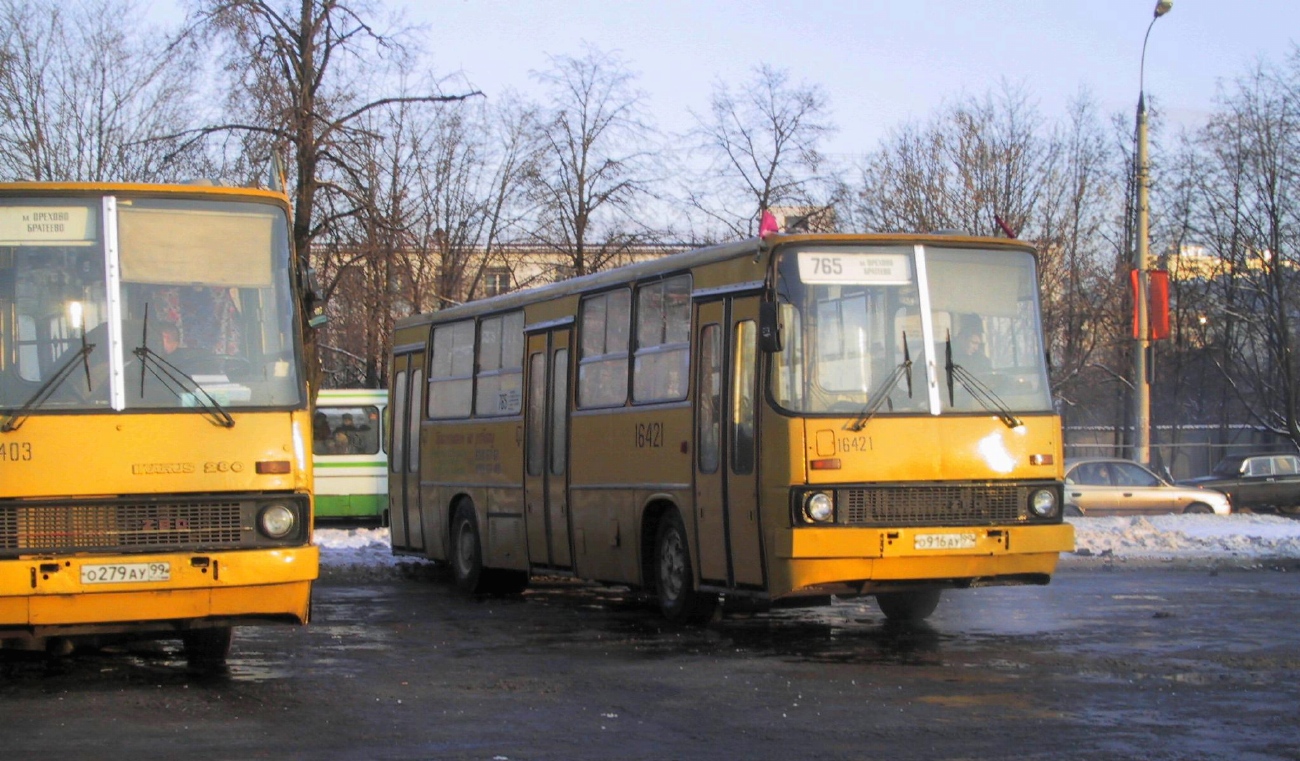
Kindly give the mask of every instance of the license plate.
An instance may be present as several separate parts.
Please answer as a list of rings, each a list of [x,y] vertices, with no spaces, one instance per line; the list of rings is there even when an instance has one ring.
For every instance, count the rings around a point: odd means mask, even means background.
[[[914,538],[914,548],[918,550],[938,550],[971,549],[975,548],[977,540],[976,533],[965,533],[923,534],[916,534]]]
[[[148,563],[87,564],[81,566],[80,572],[81,584],[107,584],[170,581],[170,564],[163,562]]]

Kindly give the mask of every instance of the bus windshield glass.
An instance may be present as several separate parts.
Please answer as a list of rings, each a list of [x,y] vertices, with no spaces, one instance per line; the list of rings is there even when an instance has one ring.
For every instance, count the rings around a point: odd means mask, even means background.
[[[34,413],[89,410],[280,407],[300,404],[294,300],[284,211],[276,205],[239,201],[157,199],[124,197],[54,198],[0,197],[0,410]]]
[[[910,414],[1048,412],[1052,410],[1040,330],[1034,257],[1025,251],[926,246],[821,246],[792,247],[779,254],[777,288],[782,349],[773,359],[772,394],[779,405],[794,412],[851,415],[906,413]]]

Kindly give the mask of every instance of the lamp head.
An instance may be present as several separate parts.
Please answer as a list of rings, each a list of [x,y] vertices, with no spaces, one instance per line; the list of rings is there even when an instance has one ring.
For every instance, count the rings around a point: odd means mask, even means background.
[[[1158,0],[1154,10],[1154,18],[1158,18],[1164,15],[1170,11],[1173,4],[1172,0]]]

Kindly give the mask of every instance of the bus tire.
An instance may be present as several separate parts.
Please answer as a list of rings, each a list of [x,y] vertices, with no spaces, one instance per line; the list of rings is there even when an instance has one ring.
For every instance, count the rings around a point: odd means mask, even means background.
[[[223,666],[226,662],[233,636],[232,626],[198,629],[185,632],[182,636],[183,649],[188,664],[191,668],[202,669],[209,669]]]
[[[702,594],[695,589],[694,580],[685,528],[677,511],[669,509],[658,526],[655,548],[655,586],[660,609],[669,621],[700,623],[708,622],[717,606],[717,595]]]
[[[917,622],[925,620],[934,612],[940,600],[941,589],[926,589],[913,591],[881,593],[875,594],[877,603],[882,612],[890,622]]]
[[[472,505],[463,502],[456,509],[452,523],[451,544],[451,564],[457,588],[468,594],[475,594],[481,592],[485,574],[482,563],[482,552],[476,518]]]

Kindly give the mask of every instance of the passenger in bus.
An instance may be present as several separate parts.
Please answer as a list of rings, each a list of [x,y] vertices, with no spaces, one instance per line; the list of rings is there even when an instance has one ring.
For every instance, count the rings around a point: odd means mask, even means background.
[[[355,449],[347,433],[341,427],[336,429],[328,443],[328,448],[325,454],[338,455],[355,454]]]
[[[328,454],[331,447],[331,430],[326,413],[317,411],[313,418],[313,454]]]
[[[350,443],[350,447],[353,452],[358,452],[363,450],[363,431],[369,430],[367,426],[358,427],[355,424],[354,416],[350,413],[343,413],[339,426],[333,430],[336,434],[340,432],[344,433]]]

